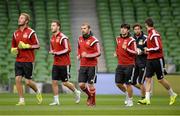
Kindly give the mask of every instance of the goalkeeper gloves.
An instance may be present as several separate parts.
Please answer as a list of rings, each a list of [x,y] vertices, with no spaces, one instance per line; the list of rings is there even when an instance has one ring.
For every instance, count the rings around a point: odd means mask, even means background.
[[[24,42],[20,41],[18,45],[18,48],[23,49],[27,49],[31,48],[31,45],[29,44],[25,44]]]
[[[18,53],[18,52],[17,48],[11,48],[11,54],[15,55],[15,57]]]

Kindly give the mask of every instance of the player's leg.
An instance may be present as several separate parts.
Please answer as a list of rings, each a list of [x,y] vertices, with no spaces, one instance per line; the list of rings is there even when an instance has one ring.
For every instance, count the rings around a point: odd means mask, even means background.
[[[87,105],[89,105],[90,101],[89,103],[90,99],[90,95],[91,96],[89,88],[86,84],[88,79],[88,75],[87,75],[86,71],[88,67],[80,67],[78,77],[79,86],[82,91],[88,96],[87,101]]]
[[[145,97],[146,90],[144,84],[139,84],[140,86],[141,94],[141,98],[144,99]]]
[[[15,105],[25,105],[25,102],[23,94],[22,78],[23,74],[23,70],[22,65],[23,67],[22,63],[18,62],[15,62],[15,73],[16,77],[15,78],[16,86],[19,98],[19,102]]]
[[[174,104],[175,100],[177,96],[177,95],[173,90],[169,83],[164,77],[164,63],[162,59],[158,59],[160,60],[157,60],[157,64],[158,66],[156,68],[156,73],[158,80],[158,81],[168,92],[170,96],[170,100],[169,105],[170,105]]]
[[[137,84],[137,80],[139,75],[140,70],[139,72],[139,68],[136,64],[134,74],[132,81],[132,83],[131,84],[138,89],[140,89],[140,87],[138,83]]]
[[[161,85],[165,86],[164,87],[164,89],[165,87],[168,92],[170,96],[170,100],[169,105],[170,105],[174,104],[177,96],[177,94],[175,93],[167,80],[163,78],[164,79],[158,80],[160,84],[161,82]]]
[[[133,65],[131,66],[129,66],[125,68],[125,81],[127,89],[128,95],[128,100],[126,106],[130,107],[133,106],[133,99],[132,101],[133,97],[133,92],[132,85],[131,85],[134,74],[135,69]]]
[[[52,80],[52,86],[54,97],[54,101],[48,105],[53,105],[51,106],[55,105],[59,105],[60,104],[59,101],[59,93],[58,80]]]
[[[90,98],[88,98],[87,105],[90,106],[94,107],[96,104],[96,89],[94,85],[95,84],[88,84],[90,94]]]
[[[60,72],[62,72],[60,74],[62,82],[62,84],[68,88],[72,91],[74,92],[75,96],[75,103],[79,103],[80,101],[80,96],[81,92],[75,88],[75,85],[73,83],[69,82],[70,76],[71,78],[70,73],[70,66],[68,65],[67,66],[63,66],[59,67],[61,68]]]
[[[60,104],[59,101],[59,92],[58,81],[60,80],[59,73],[60,75],[59,71],[59,67],[54,65],[53,64],[52,73],[52,86],[54,97],[54,101],[48,105],[53,105],[51,106],[55,105],[59,105]]]
[[[33,65],[33,63],[29,62],[27,63],[23,63],[23,68],[24,74],[26,85],[32,89],[33,89],[36,94],[36,97],[38,101],[38,104],[41,104],[42,102],[42,97],[41,93],[38,89],[36,84],[32,79]]]
[[[16,76],[16,86],[19,97],[19,102],[15,105],[25,105],[25,103],[23,93],[22,79],[22,76]]]
[[[116,69],[115,78],[115,82],[117,87],[122,91],[123,91],[126,97],[125,98],[124,103],[127,104],[128,96],[127,90],[125,85],[124,82],[125,82],[124,77],[124,73],[122,68],[119,64]]]
[[[26,85],[32,89],[33,89],[34,92],[38,93],[39,91],[37,88],[37,87],[34,81],[33,81],[29,79],[25,79],[25,81]]]
[[[36,97],[38,101],[38,104],[41,104],[43,99],[41,93],[38,89],[34,81],[31,80],[26,78],[25,83],[26,81],[26,85],[30,87],[32,89],[33,89],[36,94]]]
[[[79,103],[80,102],[80,98],[81,92],[75,88],[74,84],[70,83],[72,82],[66,81],[68,82],[63,82],[63,85],[67,87],[72,91],[74,92],[75,96],[75,103]]]
[[[96,67],[89,67],[87,72],[88,74],[88,84],[91,97],[90,100],[91,98],[90,102],[90,106],[95,106],[96,104],[96,89],[94,85],[96,82],[96,76],[97,78],[96,71]]]
[[[81,81],[79,81],[79,86],[83,92],[87,95],[87,102],[86,103],[89,107],[90,103],[91,93],[90,94],[89,86],[85,85],[87,84]],[[79,78],[79,80],[80,80],[80,79]]]
[[[152,77],[146,77],[146,84],[145,88],[146,92],[145,95],[145,99],[139,100],[138,103],[148,105],[150,105],[150,99],[151,93],[150,95],[151,91],[151,87],[152,83],[151,85],[152,81]]]
[[[146,86],[145,87],[146,91],[145,95],[145,99],[141,100],[138,101],[142,104],[150,105],[150,99],[151,93],[150,95],[151,91],[152,86],[151,88],[152,85],[151,82],[152,84],[152,77],[155,71],[154,68],[153,64],[154,60],[147,60],[146,65],[146,80],[145,78],[146,82]]]
[[[140,67],[139,74],[138,82],[140,87],[141,92],[141,96],[143,100],[145,97],[145,91],[146,93],[144,84],[146,72],[146,67]]]
[[[127,91],[126,86],[124,84],[120,83],[116,83],[116,85],[122,92],[126,93]]]

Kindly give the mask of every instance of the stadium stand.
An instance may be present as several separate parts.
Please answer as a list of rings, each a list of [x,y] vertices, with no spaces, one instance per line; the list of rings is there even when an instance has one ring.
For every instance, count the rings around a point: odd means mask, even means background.
[[[110,17],[110,12],[108,4],[108,0],[97,0],[97,9],[99,16],[99,21],[101,34],[103,39],[102,38],[102,42],[104,46],[105,55],[107,67],[108,72],[113,72],[116,66],[117,62],[115,58],[113,56],[114,51],[115,53],[114,45],[115,47],[115,43],[114,39],[115,39],[113,35],[112,25]]]

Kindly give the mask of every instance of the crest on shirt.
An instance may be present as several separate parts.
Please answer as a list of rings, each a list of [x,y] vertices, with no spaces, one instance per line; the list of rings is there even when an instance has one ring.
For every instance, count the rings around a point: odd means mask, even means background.
[[[86,44],[90,45],[90,41],[89,39],[86,43]]]
[[[25,32],[23,35],[23,38],[27,38],[28,36],[27,32],[26,34]]]
[[[119,41],[118,39],[118,43],[121,43],[120,39]]]
[[[137,43],[140,45],[143,45],[143,40],[141,40]]]
[[[59,42],[60,38],[59,35],[56,40],[56,42]]]

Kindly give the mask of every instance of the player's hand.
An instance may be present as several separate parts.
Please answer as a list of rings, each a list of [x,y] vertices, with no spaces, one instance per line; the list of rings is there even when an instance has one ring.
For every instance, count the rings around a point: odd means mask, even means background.
[[[18,49],[16,48],[11,48],[11,54],[15,55],[15,57],[18,53]]]
[[[87,53],[86,52],[82,52],[81,57],[86,57],[87,55]]]
[[[115,51],[113,55],[115,57],[117,57],[117,55]]]
[[[77,58],[77,60],[80,60],[80,55],[78,55]]]
[[[21,49],[27,49],[31,48],[31,45],[29,44],[25,44],[24,42],[20,41],[18,45],[18,48]]]
[[[49,51],[49,54],[53,54],[54,52],[53,51]]]
[[[147,54],[148,54],[147,47],[144,48],[144,53]]]
[[[141,55],[143,53],[141,49],[137,48],[137,55]]]

